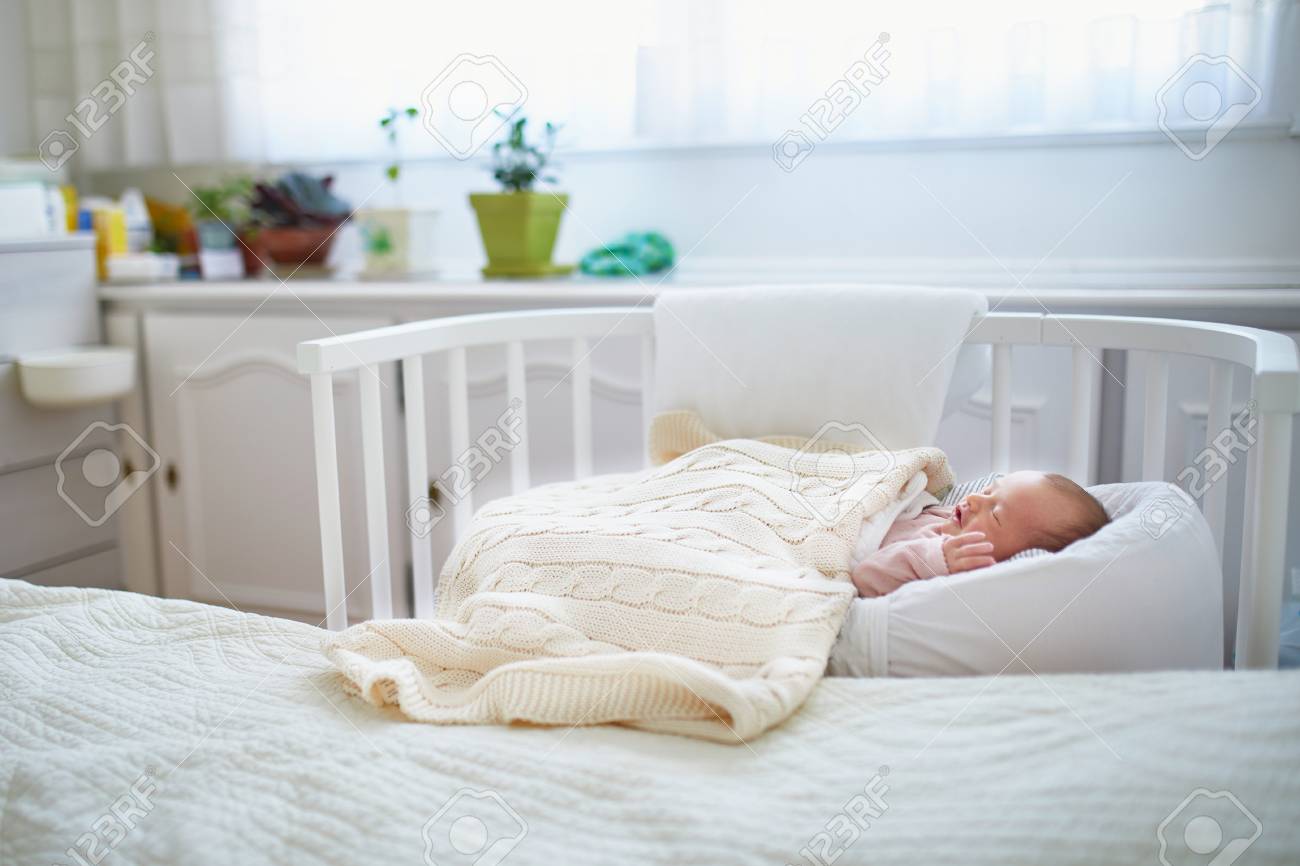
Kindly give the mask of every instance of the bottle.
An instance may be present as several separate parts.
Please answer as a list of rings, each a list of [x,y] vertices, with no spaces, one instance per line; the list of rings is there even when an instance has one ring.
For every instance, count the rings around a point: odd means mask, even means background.
[[[93,211],[93,225],[96,237],[96,255],[99,281],[108,281],[107,259],[111,256],[125,254],[128,250],[127,241],[126,218],[122,208],[113,206],[100,206]]]

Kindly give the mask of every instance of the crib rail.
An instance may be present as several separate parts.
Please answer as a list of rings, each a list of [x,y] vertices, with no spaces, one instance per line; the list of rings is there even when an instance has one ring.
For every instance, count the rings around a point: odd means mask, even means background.
[[[347,626],[332,382],[334,375],[357,370],[360,382],[368,549],[374,618],[392,617],[390,568],[387,562],[387,495],[382,448],[382,424],[377,365],[394,361],[401,364],[405,411],[407,502],[415,503],[430,498],[423,357],[436,353],[446,353],[449,394],[448,416],[453,458],[468,451],[470,442],[467,349],[478,346],[505,345],[508,399],[516,408],[518,441],[510,452],[511,488],[516,494],[530,487],[525,342],[563,339],[571,344],[574,466],[578,478],[591,474],[593,461],[590,354],[601,340],[616,337],[640,337],[643,342],[643,411],[648,428],[653,317],[649,311],[622,307],[471,315],[405,324],[303,343],[298,346],[298,368],[311,377],[316,458],[328,628],[339,629]],[[416,617],[433,616],[434,566],[430,538],[411,535]],[[453,531],[459,535],[467,525],[473,510],[472,489],[452,506]]]
[[[1257,422],[1255,447],[1247,453],[1247,486],[1236,651],[1238,667],[1270,667],[1276,664],[1290,471],[1292,415],[1300,410],[1300,370],[1295,343],[1282,334],[1227,325],[1150,318],[993,313],[982,318],[965,342],[992,345],[991,463],[997,472],[1011,468],[1012,347],[1040,345],[1072,347],[1071,433],[1068,448],[1070,476],[1086,484],[1091,470],[1095,370],[1101,349],[1147,352],[1142,480],[1164,478],[1170,352],[1211,359],[1207,447],[1229,425],[1234,374],[1240,367],[1249,372]],[[512,492],[523,492],[530,484],[525,343],[543,340],[570,341],[574,466],[578,478],[592,473],[591,352],[604,339],[630,336],[641,340],[643,429],[649,429],[653,389],[653,312],[645,309],[593,308],[480,314],[417,322],[302,343],[298,348],[298,367],[311,381],[327,623],[332,630],[347,626],[333,386],[334,375],[359,375],[366,519],[373,617],[392,617],[382,423],[377,365],[399,361],[403,374],[408,502],[423,500],[429,493],[424,374],[425,355],[446,354],[452,457],[469,448],[467,349],[482,346],[504,346],[508,397],[516,405],[518,441],[509,456]],[[416,617],[430,617],[434,609],[434,576],[430,538],[411,535]],[[1201,502],[1222,556],[1226,517],[1226,484],[1214,484]],[[471,491],[453,505],[453,530],[460,535],[473,512]]]

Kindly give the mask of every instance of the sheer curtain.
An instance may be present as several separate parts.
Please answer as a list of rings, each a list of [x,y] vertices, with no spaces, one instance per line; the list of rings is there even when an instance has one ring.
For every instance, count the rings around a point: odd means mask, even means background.
[[[1117,129],[1155,129],[1160,89],[1192,55],[1229,56],[1236,65],[1213,72],[1222,99],[1246,99],[1257,88],[1262,96],[1251,117],[1268,116],[1283,18],[1294,13],[1292,1],[1102,0],[1073,4],[1012,0],[908,2],[904,0],[636,0],[615,5],[599,0],[476,3],[333,0],[27,0],[33,119],[40,134],[66,126],[65,116],[144,39],[154,49],[156,72],[83,147],[84,164],[92,168],[168,164],[331,161],[381,158],[387,145],[376,122],[388,108],[420,104],[422,90],[461,55],[490,57],[526,88],[525,114],[565,124],[562,143],[581,148],[772,142],[788,130],[819,123],[828,103],[837,111],[833,140],[1044,133]],[[415,122],[402,131],[399,147],[410,156],[441,155],[439,146]],[[1168,120],[1175,123],[1198,114],[1197,106],[1175,92]],[[871,77],[849,95],[845,77],[864,57]]]

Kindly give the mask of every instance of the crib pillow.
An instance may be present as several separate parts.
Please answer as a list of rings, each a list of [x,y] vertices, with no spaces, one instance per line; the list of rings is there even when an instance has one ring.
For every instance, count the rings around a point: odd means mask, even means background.
[[[654,411],[688,410],[697,413],[708,429],[725,439],[780,435],[804,436],[866,448],[902,449],[932,444],[944,409],[946,392],[965,336],[987,308],[985,295],[967,290],[888,286],[768,286],[760,287],[664,291],[654,303],[655,342]]]
[[[972,572],[911,582],[885,597],[854,600],[828,665],[831,675],[882,676],[942,676],[1020,673],[1116,672],[1173,669],[1217,669],[1223,666],[1222,576],[1212,533],[1193,501],[1180,488],[1161,482],[1100,485],[1090,489],[1113,519],[1107,527],[1057,553],[1008,561]]]

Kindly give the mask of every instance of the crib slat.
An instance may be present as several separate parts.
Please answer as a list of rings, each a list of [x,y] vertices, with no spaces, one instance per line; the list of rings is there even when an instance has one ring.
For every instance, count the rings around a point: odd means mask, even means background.
[[[410,509],[420,510],[420,504],[425,502],[429,496],[429,480],[427,464],[427,450],[425,393],[423,377],[423,357],[416,356],[402,359],[407,455],[407,470],[408,512],[405,516],[410,531],[415,612],[415,618],[432,618],[434,612],[431,540],[428,533],[432,526],[412,517]],[[430,517],[440,513],[434,503],[429,503]]]
[[[327,627],[331,630],[343,630],[347,625],[345,580],[344,575],[340,500],[336,442],[332,375],[328,373],[313,373],[310,377],[318,500],[320,518],[322,559]]]
[[[1221,431],[1227,429],[1230,422],[1234,371],[1233,364],[1221,361],[1213,361],[1211,367],[1209,385],[1209,397],[1207,419],[1206,448],[1214,448],[1214,441]],[[1221,559],[1223,558],[1228,479],[1225,475],[1207,489],[1201,503],[1205,518],[1210,527]]]
[[[523,344],[519,341],[512,341],[507,344],[507,394],[509,402],[515,406],[515,414],[519,421],[515,429],[519,440],[510,455],[512,493],[519,494],[528,490],[530,486],[529,448],[527,412],[526,402],[527,392],[526,364]]]
[[[1168,355],[1158,352],[1148,352],[1147,357],[1145,406],[1144,423],[1144,440],[1142,460],[1142,480],[1147,481],[1159,481],[1164,479],[1167,424],[1168,378]]]
[[[384,469],[382,419],[378,372],[364,366],[358,370],[360,393],[365,497],[371,592],[371,616],[375,619],[392,619],[390,571],[388,561],[388,523]]]
[[[650,462],[649,443],[650,427],[653,417],[654,364],[655,364],[653,336],[647,335],[641,339],[641,401],[643,436],[643,458],[647,467]]]
[[[447,361],[449,392],[449,412],[451,455],[452,465],[471,466],[467,461],[470,446],[469,425],[467,356],[464,346],[448,350]],[[467,529],[473,510],[473,485],[476,479],[466,476],[461,482],[462,490],[453,491],[453,526],[455,535],[458,540]]]
[[[573,399],[574,478],[581,479],[590,476],[592,472],[591,385],[591,367],[587,339],[578,337],[572,341],[573,361],[572,383]]]
[[[1241,541],[1236,602],[1236,632],[1234,650],[1234,666],[1240,668],[1245,666],[1244,648],[1248,641],[1249,611],[1251,604],[1257,552],[1252,542],[1258,517],[1258,496],[1262,464],[1258,438],[1254,446],[1246,454],[1246,477],[1242,511]],[[1255,396],[1256,382],[1252,376],[1251,387],[1251,399]]]
[[[1256,429],[1257,443],[1249,452],[1247,516],[1242,548],[1250,554],[1243,555],[1236,638],[1236,667],[1270,669],[1278,666],[1280,608],[1282,599],[1287,527],[1286,522],[1289,488],[1293,417],[1287,412],[1261,414]]]
[[[994,472],[1005,473],[1010,471],[1011,433],[1011,346],[1007,344],[995,344],[993,348],[992,371],[992,444],[991,461]]]
[[[1090,481],[1090,472],[1093,386],[1093,357],[1085,347],[1076,345],[1073,349],[1072,413],[1069,446],[1069,475],[1076,483],[1086,486]]]

